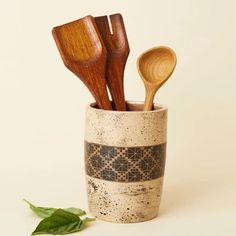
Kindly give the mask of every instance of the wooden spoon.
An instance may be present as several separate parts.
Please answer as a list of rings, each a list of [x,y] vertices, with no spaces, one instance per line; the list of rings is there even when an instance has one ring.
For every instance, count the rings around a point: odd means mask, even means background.
[[[106,16],[95,17],[95,20],[102,38],[106,46],[107,50],[107,59],[106,76],[108,87],[110,91],[114,105],[115,110],[121,111],[125,111],[126,107],[123,82],[124,72],[125,66],[130,50],[125,28],[123,20],[121,14],[110,15],[110,19],[112,30],[109,26],[108,17]]]
[[[112,108],[107,91],[106,86],[105,74],[106,62],[107,54],[105,46],[97,28],[96,24],[92,16],[87,16],[81,19],[53,28],[52,33],[64,63],[67,68],[72,71],[75,75],[79,77],[81,81],[85,84],[90,91],[94,97],[99,108],[107,110],[112,110]]]
[[[163,46],[159,46],[161,47],[156,47],[149,50],[140,55],[137,61],[137,65],[139,73],[143,81],[145,86],[146,94],[144,106],[144,111],[148,111],[152,109],[153,101],[155,94],[160,87],[166,82],[173,72],[176,65],[176,61],[177,61],[175,52],[170,48]]]

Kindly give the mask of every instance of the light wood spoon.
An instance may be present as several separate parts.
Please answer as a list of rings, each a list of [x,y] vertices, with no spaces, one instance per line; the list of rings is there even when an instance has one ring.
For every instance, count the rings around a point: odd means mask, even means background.
[[[154,97],[158,89],[166,82],[173,72],[175,68],[177,60],[175,52],[170,48],[163,46],[159,46],[161,47],[156,47],[148,50],[140,55],[137,61],[137,67],[140,75],[143,81],[145,86],[146,94],[144,106],[144,111],[152,110],[153,102]]]

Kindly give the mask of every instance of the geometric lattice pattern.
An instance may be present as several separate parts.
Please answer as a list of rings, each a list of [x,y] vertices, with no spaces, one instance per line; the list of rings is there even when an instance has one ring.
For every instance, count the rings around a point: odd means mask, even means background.
[[[121,182],[131,182],[151,180],[157,178],[164,176],[166,150],[166,143],[154,146],[136,147],[120,147],[106,146],[98,144],[93,143],[89,143],[85,141],[85,161],[86,173],[90,176],[96,178],[112,181]]]

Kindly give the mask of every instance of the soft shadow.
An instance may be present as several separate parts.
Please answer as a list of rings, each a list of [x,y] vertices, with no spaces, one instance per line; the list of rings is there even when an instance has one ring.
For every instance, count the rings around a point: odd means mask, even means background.
[[[230,179],[232,179],[232,173],[228,172],[223,173],[219,170],[213,170],[215,171],[205,169],[205,170],[199,172],[187,171],[184,174],[184,178],[183,176],[172,180],[172,177],[168,176],[164,182],[163,195],[162,194],[161,204],[159,212],[159,216],[167,215],[180,210],[184,208],[190,208],[188,207],[199,205],[200,209],[202,206],[204,201],[208,201],[213,198],[218,194],[223,191]]]

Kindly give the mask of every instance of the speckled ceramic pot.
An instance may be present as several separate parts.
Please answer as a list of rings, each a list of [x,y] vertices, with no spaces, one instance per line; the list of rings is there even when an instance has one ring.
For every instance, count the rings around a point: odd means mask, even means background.
[[[88,106],[86,116],[85,145],[85,161],[88,201],[89,207],[91,214],[100,219],[113,222],[126,223],[146,221],[151,219],[157,216],[160,203],[163,181],[163,177],[165,164],[166,148],[167,108],[160,105],[154,105],[154,110],[146,112],[142,111],[142,103],[128,102],[127,106],[129,111],[124,112],[114,111],[107,111],[95,108],[93,104]]]

